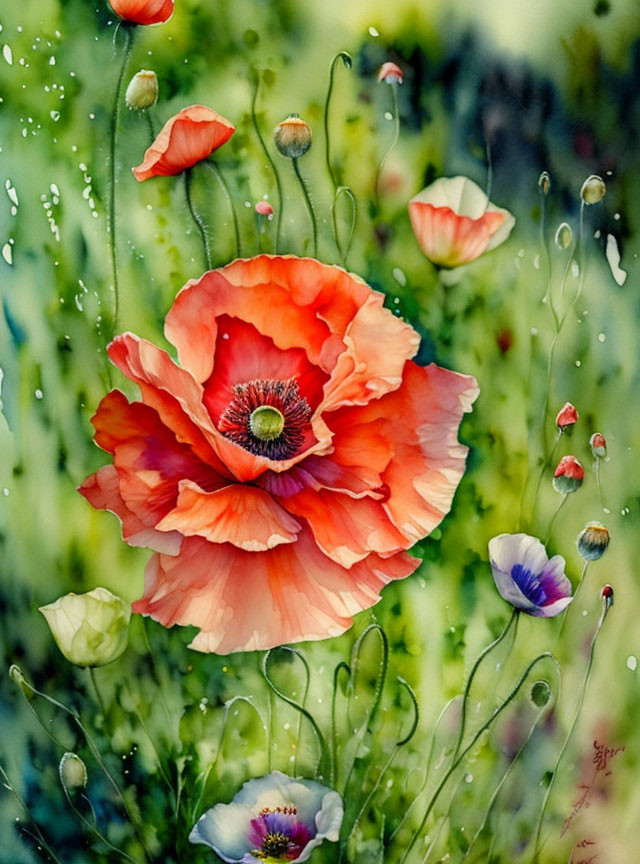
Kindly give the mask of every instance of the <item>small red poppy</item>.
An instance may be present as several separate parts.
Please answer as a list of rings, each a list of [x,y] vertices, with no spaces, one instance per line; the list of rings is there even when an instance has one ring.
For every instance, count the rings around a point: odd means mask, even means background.
[[[568,401],[559,412],[556,418],[556,424],[560,430],[564,431],[568,427],[573,425],[579,420],[579,415],[575,407]]]
[[[145,26],[165,22],[170,19],[174,11],[174,0],[109,0],[110,5],[114,12],[124,21]]]
[[[396,64],[392,62],[385,62],[381,67],[378,74],[378,81],[390,84],[402,84],[404,75],[403,70]]]
[[[236,129],[231,123],[212,109],[199,105],[184,108],[167,122],[151,146],[146,150],[143,162],[132,170],[137,180],[141,181],[158,176],[170,176],[179,174],[207,157],[229,140]]]

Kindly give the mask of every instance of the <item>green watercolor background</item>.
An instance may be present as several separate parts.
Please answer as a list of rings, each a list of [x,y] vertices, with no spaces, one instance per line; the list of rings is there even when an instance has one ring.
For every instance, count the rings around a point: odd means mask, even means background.
[[[605,521],[613,536],[607,556],[592,566],[557,647],[559,622],[522,618],[510,656],[499,651],[481,667],[472,695],[471,727],[476,730],[538,652],[556,649],[564,673],[560,698],[514,767],[469,861],[493,861],[530,861],[532,837],[545,786],[575,711],[604,582],[615,585],[616,602],[601,632],[584,708],[557,777],[545,825],[543,862],[567,861],[576,842],[593,838],[598,861],[625,864],[637,861],[639,687],[632,658],[640,654],[638,618],[638,250],[640,18],[634,0],[560,3],[397,2],[310,3],[305,0],[179,0],[172,21],[138,32],[129,72],[152,67],[160,80],[160,100],[152,114],[156,127],[189,103],[209,104],[237,125],[235,136],[216,156],[239,212],[244,255],[257,253],[254,201],[276,195],[272,175],[255,135],[250,111],[254,70],[261,80],[256,116],[284,182],[283,252],[310,253],[307,215],[290,166],[272,150],[270,130],[289,112],[298,112],[313,126],[314,146],[301,162],[320,224],[320,260],[339,263],[330,219],[331,186],[326,169],[322,120],[331,58],[342,48],[354,57],[351,71],[337,65],[331,109],[332,164],[358,200],[358,221],[347,267],[387,294],[389,307],[409,320],[423,336],[420,358],[477,376],[482,393],[460,433],[472,451],[451,514],[414,552],[425,560],[417,574],[384,590],[382,601],[341,638],[299,646],[312,670],[307,706],[328,734],[334,669],[372,620],[382,624],[390,642],[389,672],[379,711],[367,731],[366,712],[376,688],[380,642],[368,636],[347,719],[344,682],[337,689],[338,738],[345,764],[354,764],[345,799],[350,822],[363,810],[346,847],[346,860],[362,864],[396,861],[427,802],[424,792],[389,846],[389,840],[420,788],[433,741],[431,790],[443,774],[456,732],[454,705],[432,735],[446,701],[460,693],[474,657],[501,630],[511,612],[493,587],[486,546],[493,535],[524,528],[543,538],[559,498],[545,472],[536,519],[531,523],[532,494],[541,466],[541,421],[553,321],[543,298],[546,288],[538,175],[549,170],[552,182],[545,227],[556,294],[567,258],[551,241],[563,219],[578,233],[580,186],[588,173],[601,173],[609,188],[604,202],[585,210],[584,289],[557,342],[546,436],[552,441],[554,413],[569,399],[580,409],[580,422],[560,443],[558,455],[572,451],[587,468],[586,480],[555,520],[549,548],[567,558],[567,573],[576,585],[582,568],[574,541],[587,519]],[[107,711],[102,717],[87,676],[62,659],[37,606],[101,584],[131,601],[140,596],[147,552],[123,545],[116,518],[91,509],[74,489],[107,459],[92,442],[89,419],[111,382],[133,397],[136,391],[106,364],[104,349],[112,324],[106,216],[110,111],[121,57],[111,14],[102,0],[29,0],[0,10],[0,94],[0,243],[2,411],[0,418],[0,637],[5,671],[0,682],[0,764],[61,862],[122,861],[81,824],[65,800],[57,769],[64,746],[85,758],[97,823],[110,842],[142,862],[142,848],[118,798],[76,725],[40,697],[26,700],[7,672],[16,662],[32,685],[78,711],[117,782],[154,862],[215,861],[214,852],[188,844],[187,835],[202,807],[231,799],[243,781],[273,768],[312,776],[318,759],[313,731],[295,710],[270,695],[260,672],[261,655],[204,656],[186,649],[194,629],[166,629],[135,617],[127,654],[95,674]],[[122,327],[164,346],[162,320],[180,286],[203,271],[202,248],[187,211],[181,177],[137,184],[130,172],[150,141],[146,121],[124,108],[120,130],[117,185]],[[494,201],[517,215],[510,240],[444,283],[416,245],[407,214],[408,198],[439,175],[464,174],[486,185],[486,140],[491,144]],[[496,786],[536,715],[525,689],[488,736],[483,736],[440,799],[429,831],[432,861],[461,861]],[[0,789],[0,863],[17,864],[47,859],[28,834],[34,827],[13,794]],[[236,256],[229,208],[209,171],[195,169],[195,199],[211,229],[215,265]],[[591,771],[592,740],[627,748],[613,760],[598,795],[562,838],[559,832]],[[393,134],[391,90],[376,81],[378,67],[390,58],[407,70],[399,96],[401,135],[385,166],[379,212],[372,197],[376,167]],[[299,659],[278,654],[273,669],[280,687],[300,699],[305,679]],[[380,772],[411,724],[412,709],[398,675],[416,690],[420,711],[417,733],[397,754],[368,801]],[[588,436],[598,429],[608,438],[608,459],[600,466],[604,510],[596,489]],[[616,236],[628,277],[617,286],[604,255],[607,234]],[[311,861],[336,862],[337,850],[325,843]],[[570,272],[564,297],[574,297],[580,278]],[[422,861],[429,845],[415,848],[409,864]],[[559,688],[549,663],[537,672]],[[274,223],[269,223],[262,245],[272,248]],[[256,709],[270,729],[269,749]]]

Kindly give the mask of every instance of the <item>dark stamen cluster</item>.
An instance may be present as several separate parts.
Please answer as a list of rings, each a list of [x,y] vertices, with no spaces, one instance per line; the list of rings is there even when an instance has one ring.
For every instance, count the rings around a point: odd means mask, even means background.
[[[260,850],[256,850],[251,853],[255,857],[264,859],[271,858],[282,858],[292,847],[290,839],[287,835],[280,833],[268,833],[265,837]]]
[[[256,379],[245,383],[233,385],[233,398],[221,416],[218,426],[220,432],[232,441],[254,454],[276,460],[284,460],[296,454],[303,442],[312,412],[308,402],[300,395],[298,383],[293,378],[286,381]],[[280,411],[284,418],[284,426],[281,434],[275,438],[263,441],[252,433],[250,424],[251,414],[255,409],[265,405],[272,406]]]

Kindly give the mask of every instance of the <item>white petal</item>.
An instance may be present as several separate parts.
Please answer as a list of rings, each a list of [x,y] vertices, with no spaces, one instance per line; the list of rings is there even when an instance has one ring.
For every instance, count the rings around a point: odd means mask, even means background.
[[[413,198],[411,202],[427,203],[437,207],[448,207],[459,215],[467,216],[473,219],[479,219],[488,208],[489,201],[486,195],[480,187],[468,178],[461,176],[457,176],[450,178],[440,178],[423,190]]]
[[[518,564],[535,574],[541,573],[548,563],[548,557],[544,547],[539,539],[523,533],[515,534],[501,534],[491,539],[489,543],[489,553],[492,565],[505,573],[510,574],[514,566]]]
[[[487,208],[487,212],[496,212],[504,214],[505,218],[503,223],[491,237],[486,251],[488,251],[496,247],[506,240],[511,232],[515,224],[515,217],[508,211],[490,203]]]
[[[229,804],[217,804],[202,815],[192,830],[189,836],[189,842],[196,844],[201,843],[209,846],[226,862],[240,862],[246,853],[250,852],[252,847],[249,838],[250,822],[254,814],[252,808],[233,802]]]

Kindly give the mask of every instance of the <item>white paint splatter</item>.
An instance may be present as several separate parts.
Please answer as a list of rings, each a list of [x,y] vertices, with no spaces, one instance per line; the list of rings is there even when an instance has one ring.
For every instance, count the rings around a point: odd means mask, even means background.
[[[626,664],[628,669],[632,671],[636,671],[637,667],[637,659],[634,655],[630,655],[627,659]]]
[[[612,275],[617,284],[621,286],[625,283],[628,273],[619,267],[621,258],[616,238],[612,234],[608,234],[606,244],[606,257],[610,267]]]

